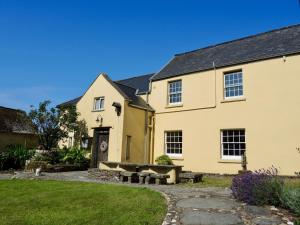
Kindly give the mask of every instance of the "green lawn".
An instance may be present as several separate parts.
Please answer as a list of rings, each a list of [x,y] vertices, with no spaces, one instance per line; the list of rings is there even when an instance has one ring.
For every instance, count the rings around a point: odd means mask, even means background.
[[[80,224],[84,225],[88,224],[90,225],[97,224],[114,225],[155,224],[161,224],[166,212],[166,201],[160,194],[151,190],[143,188],[136,188],[114,185],[106,185],[90,183],[73,182],[51,181],[10,180],[0,181],[0,224],[5,225],[10,224],[21,225],[25,224],[48,225],[60,225],[64,224],[75,225]]]
[[[205,187],[220,187],[224,188],[229,187],[231,186],[232,180],[233,177],[229,176],[204,176],[203,178],[203,182],[195,183],[189,183],[179,184],[180,186],[193,187],[200,187],[198,188]]]
[[[191,183],[179,184],[177,184],[181,186],[192,187],[200,187],[198,188],[205,187],[216,187],[229,188],[231,185],[233,176],[204,176],[203,178],[203,182],[195,183],[196,184]],[[300,179],[298,178],[294,178],[292,179],[288,178],[284,178],[284,182],[286,186],[286,187],[295,188],[300,188]]]

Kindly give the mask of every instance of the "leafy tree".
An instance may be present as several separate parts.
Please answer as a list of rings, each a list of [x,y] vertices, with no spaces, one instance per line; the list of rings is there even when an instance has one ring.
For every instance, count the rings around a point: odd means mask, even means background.
[[[79,114],[76,110],[76,106],[73,105],[63,106],[56,108],[50,107],[51,101],[47,100],[40,103],[38,108],[32,107],[31,111],[29,112],[29,116],[33,123],[39,137],[39,141],[42,148],[46,150],[50,150],[55,147],[57,147],[59,141],[64,138],[68,137],[68,133],[73,131],[73,132],[77,133],[79,120],[78,119]]]

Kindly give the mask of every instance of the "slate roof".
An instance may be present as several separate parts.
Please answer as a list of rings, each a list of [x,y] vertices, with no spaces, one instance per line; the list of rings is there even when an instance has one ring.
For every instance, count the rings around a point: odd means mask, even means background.
[[[149,110],[154,111],[152,107],[145,102],[140,96],[136,95],[136,89],[123,84],[117,83],[119,82],[114,82],[121,90],[129,99],[130,100],[129,105],[137,106],[140,107],[145,108]]]
[[[27,116],[25,112],[21,110],[8,108],[0,106],[0,132],[19,133],[30,134],[35,133],[33,126],[30,120]]]
[[[297,25],[294,25],[247,37],[223,43],[176,55],[166,66],[153,76],[152,80],[159,80],[180,75],[201,71],[209,70],[214,68],[213,62],[217,68],[260,60],[273,58],[285,55],[300,53],[300,24]]]
[[[152,74],[149,74],[133,77],[126,79],[115,81],[118,83],[126,85],[134,88],[138,90],[137,93],[138,94],[142,94],[146,92],[148,92],[149,88],[149,82],[150,78],[154,75],[154,73],[150,73]]]
[[[134,77],[125,79],[123,80],[113,81],[114,84],[121,90],[123,94],[128,97],[128,101],[129,100],[131,105],[134,105],[140,107],[145,108],[149,110],[154,110],[138,95],[146,93],[148,91],[149,87],[150,78],[155,74],[153,72],[152,74],[148,74]],[[80,100],[82,96],[76,98],[60,104],[57,107],[73,104],[75,104]]]

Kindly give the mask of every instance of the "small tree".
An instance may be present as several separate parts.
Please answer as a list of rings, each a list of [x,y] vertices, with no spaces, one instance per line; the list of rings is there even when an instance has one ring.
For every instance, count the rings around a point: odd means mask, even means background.
[[[72,105],[65,106],[57,108],[54,108],[49,106],[51,102],[47,100],[40,103],[38,108],[33,107],[29,113],[29,117],[30,117],[33,123],[39,137],[39,142],[43,149],[47,150],[51,150],[52,148],[57,147],[59,140],[67,137],[69,132],[76,131],[77,127],[78,127],[77,123],[78,123],[77,119],[79,114],[76,110],[76,106]]]

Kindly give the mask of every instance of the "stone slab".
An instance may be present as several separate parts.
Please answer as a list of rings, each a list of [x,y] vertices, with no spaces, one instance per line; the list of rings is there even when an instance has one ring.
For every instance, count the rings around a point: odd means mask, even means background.
[[[236,215],[221,213],[203,212],[197,211],[198,212],[193,211],[194,212],[189,212],[184,215],[181,220],[181,223],[185,225],[242,225],[243,223],[241,219],[241,218]]]
[[[206,209],[215,209],[230,210],[235,208],[239,206],[236,202],[229,199],[215,198],[187,198],[189,199],[184,199],[180,200],[177,202],[177,206],[183,208],[187,208]]]

